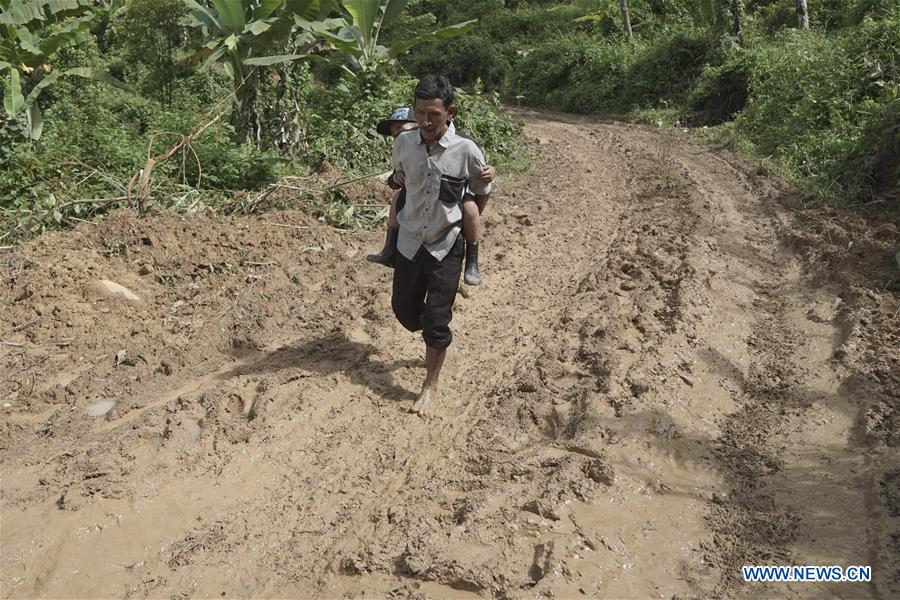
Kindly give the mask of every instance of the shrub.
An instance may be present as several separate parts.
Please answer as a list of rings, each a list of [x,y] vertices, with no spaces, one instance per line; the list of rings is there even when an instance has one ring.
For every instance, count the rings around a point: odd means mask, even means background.
[[[445,75],[457,86],[470,86],[480,80],[490,89],[500,88],[504,83],[510,69],[509,61],[490,39],[470,34],[439,44],[429,45],[411,53],[403,62],[412,74],[420,77],[430,73],[439,73]]]
[[[252,145],[238,142],[239,137],[230,123],[220,120],[201,135],[186,149],[159,167],[157,173],[168,175],[173,181],[181,181],[193,187],[223,190],[256,189],[276,179],[278,158],[256,150]],[[172,111],[161,112],[151,124],[149,132],[155,133],[166,132],[188,134],[208,115],[194,107],[177,107]],[[174,135],[160,135],[154,139],[153,150],[154,155],[163,152],[180,138]]]
[[[476,85],[474,93],[459,92],[457,96],[457,114],[455,125],[467,133],[485,149],[488,163],[502,170],[517,170],[523,167],[526,159],[521,141],[523,133],[523,125],[512,120],[506,113],[502,112],[498,93],[482,95],[481,85]]]
[[[841,189],[859,198],[888,199],[897,200],[900,196],[900,98],[895,98],[890,101],[874,108],[871,118],[861,132],[856,141],[838,160],[838,168],[835,179]]]
[[[120,18],[115,22],[114,31],[127,72],[145,96],[157,99],[167,106],[172,105],[176,76],[176,56],[183,33],[182,20],[187,13],[187,5],[181,0],[131,0]]]
[[[753,65],[752,60],[753,55],[741,49],[736,48],[731,50],[723,63],[717,65],[707,64],[688,96],[686,104],[691,113],[690,118],[692,124],[701,125],[716,125],[730,120],[745,107],[749,96],[749,88]]]
[[[577,112],[626,112],[637,109],[673,106],[684,102],[692,84],[701,74],[704,66],[717,51],[702,30],[675,29],[659,33],[655,38],[637,39],[630,43],[622,43],[613,39],[598,38],[584,33],[565,34],[545,42],[522,60],[517,67],[511,93],[523,98],[525,102]]]

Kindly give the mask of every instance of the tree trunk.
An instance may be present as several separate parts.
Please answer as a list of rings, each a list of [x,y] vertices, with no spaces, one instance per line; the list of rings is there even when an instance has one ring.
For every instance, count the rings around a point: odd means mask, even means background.
[[[796,0],[797,22],[797,26],[801,29],[809,29],[809,20],[807,0]]]
[[[743,31],[742,22],[742,7],[741,0],[731,0],[730,5],[734,23],[733,32],[734,37],[741,43]]]
[[[632,39],[632,31],[628,7],[627,0],[618,0],[623,27],[628,37]]]

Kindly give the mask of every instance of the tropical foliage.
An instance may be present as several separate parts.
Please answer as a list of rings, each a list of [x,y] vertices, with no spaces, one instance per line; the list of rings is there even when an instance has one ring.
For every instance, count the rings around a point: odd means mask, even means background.
[[[0,0],[0,76],[2,76],[3,106],[7,116],[14,121],[25,119],[27,123],[27,135],[34,140],[40,139],[43,129],[42,113],[38,100],[44,90],[59,78],[65,76],[77,76],[94,79],[116,85],[123,85],[102,71],[84,67],[76,67],[63,70],[54,69],[52,61],[61,50],[85,41],[90,36],[89,29],[98,17],[91,0]]]
[[[386,44],[383,33],[406,13],[408,1],[391,0],[0,0],[0,96],[5,110],[0,111],[0,241],[26,237],[50,227],[75,222],[135,199],[136,204],[187,211],[207,206],[222,210],[260,210],[272,205],[267,191],[255,192],[285,175],[305,176],[329,163],[351,177],[384,168],[390,156],[390,142],[375,131],[377,121],[396,107],[408,103],[415,82],[396,61],[398,57],[419,45],[459,36],[476,25],[472,18],[438,27],[423,22]],[[520,129],[501,113],[495,99],[474,96],[466,101],[471,111],[469,126],[498,141],[492,160],[501,165],[518,160]],[[381,211],[317,205],[319,215],[376,215]],[[371,225],[369,218],[336,219],[336,225]],[[330,201],[342,202],[339,190],[329,195]],[[89,81],[76,84],[73,75]]]

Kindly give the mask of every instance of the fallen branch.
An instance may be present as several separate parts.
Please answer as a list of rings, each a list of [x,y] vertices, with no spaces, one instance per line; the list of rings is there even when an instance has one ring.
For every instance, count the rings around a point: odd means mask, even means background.
[[[21,330],[31,326],[42,320],[43,316],[33,320],[12,328],[3,332],[0,332],[0,336],[1,336]]]
[[[155,166],[166,161],[179,150],[184,147],[189,145],[207,129],[221,119],[222,114],[218,113],[208,121],[195,128],[191,134],[185,135],[181,134],[181,139],[161,154],[154,156],[150,156],[154,135],[148,144],[148,157],[144,167],[130,179],[126,191],[126,197],[130,205],[136,195],[139,216],[146,212],[146,203],[150,193],[150,179]],[[135,191],[135,183],[137,183],[137,187]]]
[[[179,150],[186,147],[196,154],[191,146],[192,142],[210,127],[221,119],[223,115],[222,106],[232,100],[257,69],[254,67],[234,90],[226,97],[217,102],[207,114],[208,120],[200,124],[188,135],[172,132],[165,132],[152,136],[148,144],[146,165],[131,177],[126,188],[126,196],[130,204],[136,197],[139,215],[144,215],[146,208],[146,203],[150,193],[150,181],[153,169],[170,158]],[[153,142],[156,135],[166,135],[164,134],[180,135],[181,139],[164,152],[155,156],[151,155]]]
[[[117,196],[119,197],[100,198],[76,200],[70,201],[53,207],[53,209],[58,210],[73,206],[89,204],[101,205],[128,200],[128,196]]]
[[[355,177],[342,181],[337,182],[323,187],[301,187],[280,183],[269,184],[274,187],[306,192],[323,192],[332,190],[360,180],[376,177],[384,172],[382,169],[377,172]],[[303,180],[308,178],[299,178]]]
[[[277,227],[288,228],[302,230],[314,230],[321,229],[333,231],[344,234],[358,234],[367,233],[366,231],[361,231],[342,229],[326,225],[319,225],[307,226],[284,224],[267,221],[263,220],[262,223]]]
[[[4,379],[0,380],[0,384],[11,382],[13,377],[23,372],[40,365],[51,357],[48,355],[33,363],[14,372]]]

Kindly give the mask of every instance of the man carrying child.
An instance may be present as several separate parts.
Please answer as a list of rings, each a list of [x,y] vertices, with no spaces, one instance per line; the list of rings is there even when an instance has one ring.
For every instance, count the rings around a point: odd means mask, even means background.
[[[428,75],[415,87],[413,111],[419,129],[399,133],[394,144],[393,163],[395,181],[406,188],[405,206],[396,212],[397,230],[397,252],[394,259],[392,308],[400,323],[410,331],[421,331],[426,345],[426,377],[413,411],[425,415],[437,394],[439,376],[452,336],[449,324],[462,270],[464,251],[461,222],[463,217],[462,202],[468,190],[477,206],[484,207],[492,187],[478,178],[485,166],[484,155],[476,143],[450,129],[449,122],[455,113],[453,88],[444,76]]]

